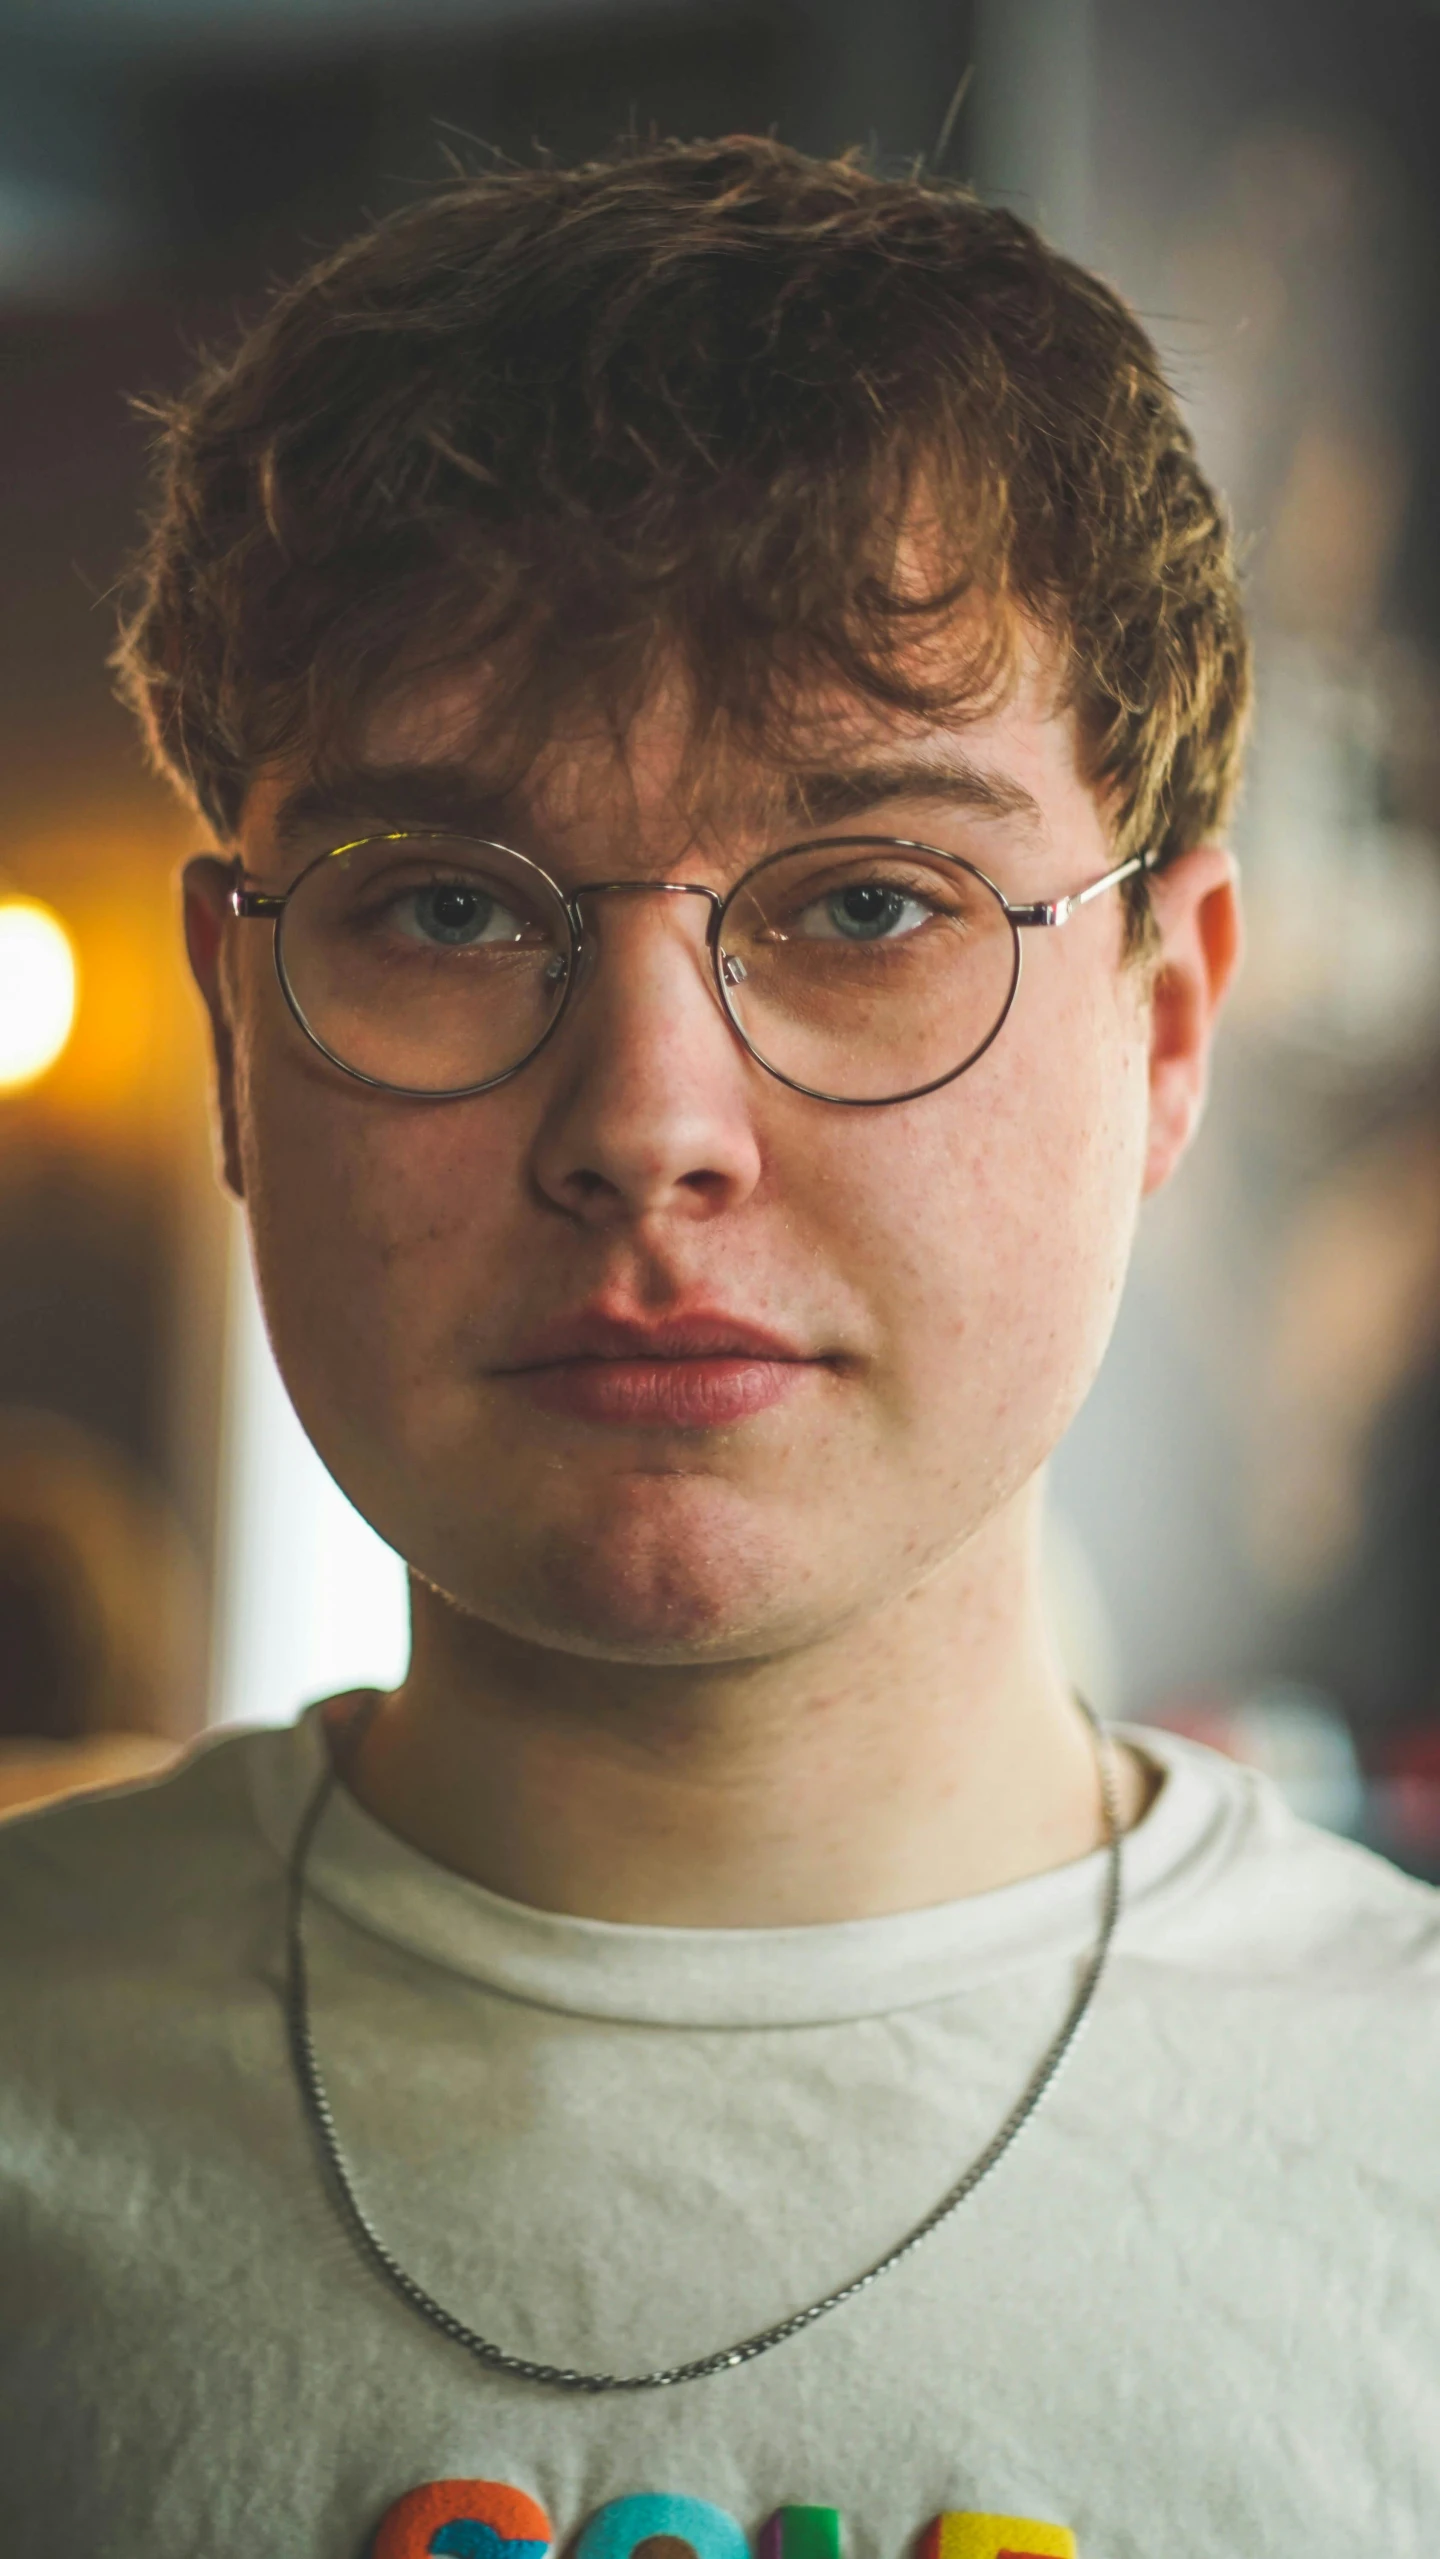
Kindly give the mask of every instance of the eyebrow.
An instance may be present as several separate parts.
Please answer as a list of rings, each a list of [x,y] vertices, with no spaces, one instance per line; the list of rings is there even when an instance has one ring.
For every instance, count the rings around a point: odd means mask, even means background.
[[[413,765],[359,766],[333,779],[303,781],[282,800],[271,825],[272,840],[281,853],[328,850],[350,838],[412,827],[441,829],[506,841],[518,825],[524,834],[523,815],[513,795],[489,785],[467,765],[425,761]],[[1029,834],[1042,832],[1042,812],[1033,795],[1010,776],[981,768],[962,755],[915,753],[798,771],[788,777],[772,805],[781,825],[820,830],[902,800],[957,809],[989,819],[1016,819]]]
[[[946,805],[988,818],[1018,818],[1029,831],[1039,832],[1043,814],[1033,795],[1010,776],[984,769],[959,754],[927,755],[917,752],[799,773],[788,784],[783,803],[787,817],[804,824],[822,827],[903,800]]]
[[[336,847],[348,838],[415,827],[449,830],[485,837],[500,835],[515,822],[516,808],[510,796],[487,785],[464,765],[428,762],[411,765],[358,767],[331,780],[307,780],[288,793],[280,803],[269,831],[278,850],[289,853]]]

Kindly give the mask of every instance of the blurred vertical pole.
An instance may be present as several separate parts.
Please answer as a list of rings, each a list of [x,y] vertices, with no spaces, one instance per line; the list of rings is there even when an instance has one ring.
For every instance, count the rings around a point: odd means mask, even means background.
[[[808,0],[805,13],[809,26],[803,91],[791,100],[781,128],[784,138],[818,153],[834,153],[856,145],[874,149],[886,166],[932,155],[954,89],[971,58],[971,0],[894,0],[888,8],[877,7],[874,0]],[[946,164],[953,171],[959,164],[952,150]]]
[[[1095,0],[975,0],[971,29],[971,79],[965,102],[964,157],[953,162],[983,197],[1033,223],[1056,246],[1087,264],[1097,253],[1094,135],[1097,82]],[[1047,1605],[1056,1647],[1071,1678],[1102,1715],[1114,1716],[1124,1704],[1125,1680],[1119,1633],[1079,1523],[1089,1518],[1094,1485],[1073,1486],[1071,1504],[1048,1500],[1044,1570]]]
[[[1057,246],[1083,261],[1095,257],[1094,144],[1096,85],[1095,0],[976,0],[973,30],[974,77],[967,103],[968,173],[981,193],[1036,224]]]
[[[1082,259],[1095,254],[1094,145],[1098,0],[902,0],[882,11],[870,0],[811,0],[807,89],[787,124],[786,133],[811,149],[834,150],[856,143],[873,145],[886,163],[933,155],[957,81],[970,71],[963,114],[946,153],[944,169],[1039,225],[1056,244]]]

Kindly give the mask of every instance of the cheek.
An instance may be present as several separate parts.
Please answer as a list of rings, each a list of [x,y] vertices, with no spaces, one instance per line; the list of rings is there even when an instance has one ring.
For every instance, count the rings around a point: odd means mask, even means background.
[[[373,1093],[273,1041],[253,1041],[243,1062],[241,1128],[247,1199],[262,1293],[277,1357],[298,1410],[329,1456],[336,1433],[400,1407],[468,1307],[484,1300],[490,1275],[505,1265],[504,1232],[513,1222],[518,1150],[492,1097],[482,1126],[472,1108],[401,1103]]]
[[[1033,1466],[1065,1428],[1093,1379],[1113,1323],[1133,1235],[1145,1145],[1144,1047],[1131,991],[1102,976],[1096,984],[1055,969],[1036,987],[988,1056],[957,1083],[868,1132],[870,1212],[855,1243],[880,1270],[890,1369],[908,1421],[940,1446],[990,1446],[1007,1473]]]

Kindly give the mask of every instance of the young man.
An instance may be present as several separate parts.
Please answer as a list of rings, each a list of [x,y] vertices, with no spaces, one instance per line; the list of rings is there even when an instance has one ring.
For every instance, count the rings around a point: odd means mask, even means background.
[[[1035,1554],[1044,1465],[1101,1359],[1140,1203],[1185,1151],[1238,938],[1235,872],[1220,844],[1245,708],[1245,652],[1224,529],[1142,331],[1106,289],[964,194],[744,140],[475,180],[384,224],[301,282],[168,418],[163,491],[122,663],[157,753],[216,834],[185,880],[190,955],[214,1025],[226,1178],[246,1205],[277,1358],[320,1454],[413,1573],[414,1663],[401,1690],[216,1743],[165,1784],[40,1816],[5,1835],[3,2510],[13,2559],[84,2548],[118,2559],[419,2559],[422,2552],[702,2559],[900,2558],[922,2534],[935,2558],[1270,2559],[1423,2549],[1440,2519],[1440,2188],[1431,2129],[1437,1916],[1429,1893],[1298,1823],[1251,1777],[1161,1736],[1094,1732],[1047,1640]]]

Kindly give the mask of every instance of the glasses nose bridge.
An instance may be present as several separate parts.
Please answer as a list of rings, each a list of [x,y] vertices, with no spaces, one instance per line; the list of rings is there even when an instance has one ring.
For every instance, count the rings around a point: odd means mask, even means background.
[[[584,884],[575,890],[566,902],[570,924],[578,944],[584,933],[583,909],[586,902],[599,896],[618,895],[698,896],[708,901],[709,913],[706,920],[707,940],[712,940],[725,902],[719,892],[704,883],[645,879],[617,879]]]

